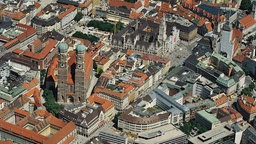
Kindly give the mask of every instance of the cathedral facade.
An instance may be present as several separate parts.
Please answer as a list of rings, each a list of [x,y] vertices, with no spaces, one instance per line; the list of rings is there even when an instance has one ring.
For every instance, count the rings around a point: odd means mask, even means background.
[[[76,47],[76,51],[68,51],[68,44],[64,42],[61,42],[58,46],[59,51],[58,68],[58,72],[57,101],[61,103],[77,103],[86,101],[86,98],[90,96],[88,92],[91,82],[93,78],[93,61],[89,54],[89,53],[86,52],[87,47],[82,44],[78,44]]]

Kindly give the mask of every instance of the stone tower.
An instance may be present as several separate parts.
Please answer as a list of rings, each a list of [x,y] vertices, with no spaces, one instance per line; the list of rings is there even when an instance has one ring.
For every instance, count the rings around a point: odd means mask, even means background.
[[[165,42],[167,37],[166,32],[167,26],[166,25],[166,21],[165,14],[164,14],[161,22],[159,26],[158,43],[159,42],[163,48],[162,50],[164,50],[161,52],[165,53],[166,49]]]
[[[216,52],[226,57],[230,60],[232,60],[234,51],[234,44],[232,38],[232,34],[233,32],[231,22],[230,24],[229,20],[228,18],[225,24],[224,24],[222,29],[221,34],[220,40],[216,50],[218,51]]]
[[[59,64],[58,71],[58,89],[57,100],[58,102],[62,102],[67,101],[67,95],[66,97],[67,89],[67,85],[66,83],[68,75],[68,67],[67,56],[68,48],[68,44],[64,42],[60,42],[58,46],[59,52],[59,57],[58,66]]]
[[[89,83],[85,81],[85,75],[86,71],[85,64],[85,52],[87,48],[82,44],[80,44],[76,46],[76,52],[77,50],[76,57],[76,61],[75,78],[75,97],[74,101],[77,102],[81,102],[85,101],[86,97],[87,88],[89,87],[85,86]]]

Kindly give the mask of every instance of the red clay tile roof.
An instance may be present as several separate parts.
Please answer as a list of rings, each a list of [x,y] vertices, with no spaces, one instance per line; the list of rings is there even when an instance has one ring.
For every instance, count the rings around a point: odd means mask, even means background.
[[[55,144],[61,141],[64,137],[69,135],[70,133],[76,129],[76,125],[72,122],[70,122],[67,124],[59,131],[47,140],[46,139],[45,143],[50,144]],[[71,135],[69,137],[75,138]],[[73,139],[70,140],[69,138],[68,141],[72,141]]]
[[[221,94],[223,95],[219,98],[215,100],[215,101],[216,106],[219,106],[223,104],[228,102],[228,99],[226,95],[225,94]]]
[[[34,53],[30,51],[26,51],[24,52],[24,56],[30,57],[31,58],[39,60],[44,59],[57,44],[58,42],[56,40],[50,39],[48,40],[49,42],[43,50],[39,53]]]
[[[46,75],[47,78],[52,77],[55,82],[57,81],[57,75],[55,75],[55,71],[57,71],[58,65],[58,58],[56,57],[54,57],[51,62],[49,68],[48,66],[47,77]]]
[[[76,9],[76,7],[72,5],[68,5],[68,9],[67,10],[63,12],[58,15],[58,18],[61,19]],[[63,6],[64,6],[64,5],[63,4]]]
[[[106,99],[100,97],[96,94],[94,94],[87,99],[88,100],[91,105],[92,103],[92,105],[96,103],[96,104],[100,104],[102,107],[104,111],[105,112],[106,112],[113,107],[114,107],[114,104],[110,101]]]
[[[240,24],[245,28],[247,28],[255,24],[256,22],[251,14],[248,15],[239,20]]]
[[[24,13],[20,11],[21,12],[16,13],[12,15],[12,19],[20,21],[18,20],[20,20],[25,17],[25,14]]]
[[[121,0],[109,0],[109,5],[115,7],[125,6],[130,10],[132,8],[137,9],[141,7],[142,5],[141,1],[137,1],[136,3],[131,3]]]
[[[233,59],[234,60],[241,63],[242,62],[244,61],[249,53],[252,49],[249,47],[248,47],[241,52],[236,55]]]
[[[28,130],[19,126],[6,122],[2,120],[0,120],[0,125],[1,131],[4,131],[8,133],[13,133],[11,134],[18,136],[16,137],[20,137],[25,138],[32,141],[34,140],[36,144],[37,143],[44,143],[44,141],[48,139],[48,138],[35,132],[31,130]]]
[[[140,12],[138,12],[131,10],[129,17],[131,19],[136,19],[140,18],[143,14]]]
[[[242,38],[243,35],[241,30],[234,28],[233,27],[232,34],[232,40],[234,40],[236,38]]]
[[[24,51],[19,48],[16,49],[12,51],[12,52],[16,54],[21,55]]]
[[[0,143],[3,144],[12,144],[14,143],[10,140],[0,140]]]
[[[250,96],[243,95],[238,98],[238,103],[242,109],[246,111],[247,113],[251,114],[256,113],[256,102],[255,98],[250,97]]]
[[[36,33],[36,31],[33,27],[23,24],[20,23],[16,25],[16,27],[20,27],[26,30],[21,34],[19,35],[15,38],[4,44],[4,47],[8,48],[18,43],[20,42],[18,41],[20,41],[27,38],[28,37]]]
[[[128,92],[131,92],[134,88],[131,84],[127,84],[120,82],[122,83],[120,83],[117,85],[124,88],[124,91],[123,92],[119,92],[111,90],[106,88],[102,88],[96,87],[94,91],[96,93],[103,93],[109,95],[110,95],[119,99],[124,99],[127,93],[128,95]]]
[[[36,2],[35,1],[34,5],[37,9],[38,8],[42,5],[40,3]]]
[[[39,80],[37,78],[33,78],[29,83],[25,82],[21,85],[25,88],[25,89],[30,90],[35,87],[39,84]]]
[[[150,3],[149,0],[144,0],[144,6],[147,7],[151,4]]]
[[[210,22],[209,22],[205,24],[208,32],[212,32],[213,30],[212,26]]]
[[[31,115],[30,114],[29,112],[23,110],[17,109],[19,108],[14,108],[14,112],[23,116],[24,117]]]
[[[41,43],[41,41],[42,40],[38,39],[36,40],[32,43],[34,46],[35,46]]]

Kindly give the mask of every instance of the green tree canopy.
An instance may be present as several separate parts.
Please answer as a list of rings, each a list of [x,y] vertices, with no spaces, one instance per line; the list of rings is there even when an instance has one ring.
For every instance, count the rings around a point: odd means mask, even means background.
[[[47,111],[51,113],[52,113],[55,117],[58,113],[63,107],[64,106],[60,105],[57,103],[55,101],[54,95],[52,91],[48,89],[45,89],[43,95],[43,96],[45,100],[44,106],[45,106]]]
[[[99,40],[99,38],[95,36],[89,34],[85,34],[79,31],[77,31],[71,36],[75,37],[80,38],[87,40],[89,40],[91,42],[98,42]]]
[[[252,4],[251,0],[242,0],[240,7],[241,10],[246,10],[250,12],[252,9]]]
[[[83,18],[83,14],[80,12],[78,12],[74,19],[77,23],[78,22]]]
[[[101,21],[95,20],[90,21],[87,25],[88,27],[92,27],[97,28],[102,31],[113,32],[114,32],[114,24],[112,24],[108,22]],[[116,23],[116,30],[119,31],[123,28],[123,23],[121,23],[120,21]]]

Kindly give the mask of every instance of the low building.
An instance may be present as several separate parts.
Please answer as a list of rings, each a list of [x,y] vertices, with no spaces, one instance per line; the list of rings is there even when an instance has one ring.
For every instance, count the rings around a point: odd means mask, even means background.
[[[105,132],[101,131],[99,134],[100,139],[105,142],[109,143],[120,144],[127,144],[128,142],[128,138],[118,135],[114,133],[111,133],[107,131]]]
[[[93,0],[84,0],[80,1],[74,0],[57,0],[57,2],[62,4],[71,5],[75,6],[78,10],[78,11],[83,13],[84,15],[88,15],[92,14],[93,8],[93,3],[95,3],[95,1]]]
[[[109,100],[114,103],[116,109],[119,110],[123,110],[130,102],[134,100],[137,94],[136,90],[135,92],[135,87],[130,84],[122,83],[122,82],[116,85],[115,84],[115,80],[111,79],[111,75],[107,74],[103,74],[99,79],[94,90],[94,94],[95,92],[98,96],[103,98]]]
[[[104,114],[103,110],[101,106],[97,107],[88,105],[78,104],[74,104],[72,105],[71,105],[65,109],[61,110],[58,115],[59,115],[59,118],[65,121],[69,121],[68,122],[72,121],[75,123],[77,131],[77,133],[83,136],[89,136],[105,123]]]
[[[37,110],[30,114],[29,112],[19,109],[17,109],[13,114],[15,117],[13,123],[8,122],[3,120],[0,120],[0,124],[1,130],[0,128],[1,139],[4,140],[11,140],[15,143],[61,143],[59,144],[66,143],[70,143],[75,139],[76,135],[76,127],[74,123],[72,122],[66,123],[55,117],[46,111],[44,110]]]
[[[210,99],[207,99],[203,100],[199,100],[196,102],[187,103],[186,105],[190,110],[190,119],[195,119],[195,116],[198,111],[205,110],[210,108],[215,107],[215,103],[211,100]]]
[[[245,35],[252,31],[254,28],[255,30],[256,24],[255,18],[252,14],[248,14],[250,15],[247,15],[244,17],[238,20],[238,28],[241,29],[243,34]]]
[[[48,31],[57,30],[63,28],[64,28],[73,20],[77,13],[77,10],[75,6],[71,5],[62,5],[58,3],[52,3],[48,5],[38,13],[37,14],[31,21],[34,28],[35,28],[38,35],[41,35],[47,32]]]
[[[188,139],[189,142],[187,143],[192,144],[204,144],[219,143],[226,143],[231,142],[231,143],[235,141],[235,134],[232,130],[222,126],[221,126],[214,129],[208,131],[199,135]]]
[[[98,96],[96,95],[98,94],[94,94],[88,98],[87,101],[91,104],[89,105],[96,106],[101,106],[103,108],[104,116],[104,120],[107,121],[111,121],[114,117],[116,113],[116,111],[114,107],[114,104],[110,101],[106,99],[102,98]]]
[[[39,88],[40,84],[40,80],[39,82],[40,76],[40,72],[38,71],[31,70],[29,67],[22,65],[21,64],[9,61],[5,63],[5,70],[2,74],[2,84],[0,84],[0,99],[4,100],[8,105],[10,103],[19,97],[21,95],[31,90],[31,89],[36,87]]]
[[[35,41],[30,45],[28,46],[28,50],[25,50],[25,51],[19,48],[14,50],[13,53],[17,54],[16,55],[12,57],[12,61],[17,61],[15,62],[22,61],[29,66],[34,69],[40,69],[38,70],[46,69],[52,59],[58,52],[57,43],[59,42],[55,41],[57,40],[49,39],[44,42],[43,42],[39,39]]]
[[[172,125],[170,124],[163,126],[153,129],[138,133],[138,137],[135,142],[135,143],[146,144],[151,144],[168,143],[174,143],[183,144],[187,144],[187,135],[185,134],[181,131]]]
[[[199,123],[203,125],[209,129],[213,129],[221,125],[230,124],[243,122],[243,116],[238,112],[231,107],[223,107],[221,108],[213,108],[205,110],[200,111],[196,113],[196,117],[195,120]]]
[[[200,74],[205,77],[219,86],[221,90],[225,91],[226,94],[229,95],[233,94],[235,91],[243,86],[245,81],[245,74],[241,68],[236,64],[232,61],[229,60],[223,56],[219,54],[215,53],[209,54],[211,53],[206,53],[206,54],[200,57],[195,57],[195,55],[191,55],[185,62],[185,66]]]
[[[243,132],[242,137],[241,144],[255,144],[256,142],[256,132],[255,128],[251,127],[248,128]]]
[[[196,114],[195,118],[196,122],[201,123],[199,124],[203,125],[209,129],[213,129],[221,125],[221,121],[218,119],[213,115],[205,110],[201,110],[203,111],[198,111]]]
[[[15,25],[12,28],[8,29],[0,35],[1,42],[4,48],[5,49],[20,48],[25,46],[31,43],[31,41],[33,41],[37,39],[36,31],[33,27],[23,24],[19,23]]]
[[[255,97],[251,97],[246,95],[243,95],[239,97],[237,102],[237,106],[238,110],[243,116],[246,120],[250,122],[253,121],[256,115],[256,99]]]
[[[131,107],[127,109],[119,116],[118,121],[118,127],[123,129],[123,130],[132,132],[136,133],[141,132],[159,127],[160,126],[166,125],[171,123],[173,124],[177,124],[189,120],[189,109],[185,106],[181,104],[180,103],[180,96],[169,96],[160,90],[156,89],[148,95],[136,101],[135,106]]]

